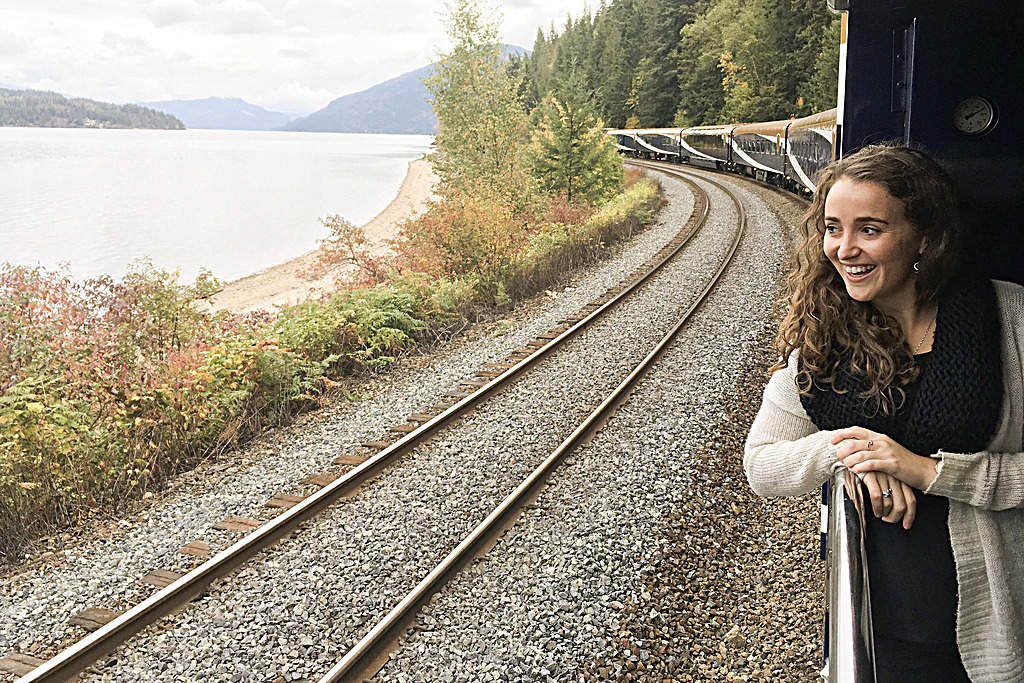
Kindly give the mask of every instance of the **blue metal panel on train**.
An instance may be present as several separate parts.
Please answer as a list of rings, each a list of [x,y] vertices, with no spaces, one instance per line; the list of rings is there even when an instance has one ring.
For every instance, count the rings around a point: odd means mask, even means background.
[[[1024,94],[1018,84],[1024,63],[1020,41],[1024,31],[1024,5],[1000,0],[978,0],[968,3],[957,0],[849,0],[844,106],[839,116],[842,125],[841,148],[843,155],[878,140],[897,140],[919,145],[937,157],[956,176],[978,220],[975,244],[991,275],[1024,283],[1024,141]]]
[[[738,163],[746,163],[757,168],[781,174],[785,172],[785,155],[782,137],[774,138],[754,133],[735,134],[733,136],[734,156],[741,155],[745,158]]]

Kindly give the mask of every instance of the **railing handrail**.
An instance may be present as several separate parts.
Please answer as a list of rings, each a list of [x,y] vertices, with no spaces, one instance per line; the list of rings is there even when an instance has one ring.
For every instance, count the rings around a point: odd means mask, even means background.
[[[827,550],[827,661],[821,677],[828,683],[876,683],[868,571],[864,539],[866,503],[856,475],[845,468],[839,467],[833,474],[829,482]]]

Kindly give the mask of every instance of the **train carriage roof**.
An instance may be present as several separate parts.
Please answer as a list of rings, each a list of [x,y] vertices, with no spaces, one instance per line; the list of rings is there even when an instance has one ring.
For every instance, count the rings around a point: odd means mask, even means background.
[[[786,128],[794,121],[791,119],[767,122],[747,124],[737,124],[733,130],[733,135],[750,134],[757,134],[768,137],[774,137],[785,136]]]
[[[837,109],[831,109],[813,115],[792,121],[790,127],[791,132],[798,129],[810,128],[823,129],[830,129],[835,128],[837,121]]]
[[[637,129],[635,132],[640,135],[657,135],[676,136],[684,129],[676,127],[678,128],[655,128]]]
[[[684,135],[728,135],[735,128],[737,124],[721,124],[715,125],[700,126],[687,128],[682,131]]]

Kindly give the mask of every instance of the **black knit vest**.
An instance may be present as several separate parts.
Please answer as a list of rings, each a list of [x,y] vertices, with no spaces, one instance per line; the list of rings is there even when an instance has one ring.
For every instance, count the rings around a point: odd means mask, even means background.
[[[834,387],[814,385],[811,394],[801,396],[802,405],[818,429],[831,430],[859,426],[888,436],[914,453],[927,456],[940,451],[970,453],[985,450],[998,424],[1002,398],[1000,347],[1001,337],[999,311],[992,283],[987,280],[960,280],[947,286],[939,300],[930,360],[924,365],[914,397],[893,415],[867,409],[862,394],[869,386],[866,379],[849,374],[849,351],[842,352]]]

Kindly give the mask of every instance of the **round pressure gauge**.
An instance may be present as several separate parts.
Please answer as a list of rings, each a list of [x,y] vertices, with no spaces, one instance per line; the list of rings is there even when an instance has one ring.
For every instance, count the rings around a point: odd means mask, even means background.
[[[996,119],[996,114],[994,106],[988,99],[980,96],[971,96],[960,101],[953,110],[953,122],[958,131],[967,135],[979,135],[988,131],[994,126]]]

